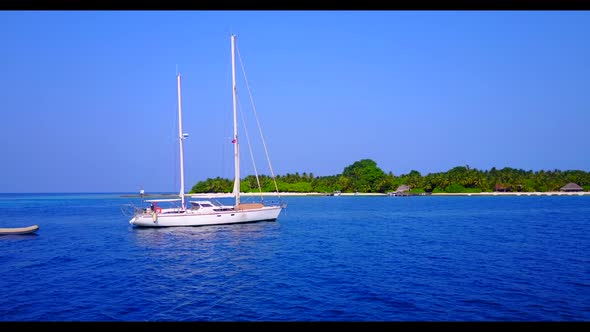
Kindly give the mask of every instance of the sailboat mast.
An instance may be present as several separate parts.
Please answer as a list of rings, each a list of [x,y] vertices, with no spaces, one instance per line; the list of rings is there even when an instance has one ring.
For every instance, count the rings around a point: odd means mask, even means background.
[[[233,116],[233,123],[234,135],[233,139],[234,147],[234,168],[235,172],[234,179],[234,187],[233,191],[235,196],[235,203],[236,209],[239,205],[240,201],[240,174],[239,151],[238,131],[237,126],[237,90],[236,83],[235,48],[235,38],[236,36],[232,34],[231,37],[231,47],[232,69],[232,82]]]
[[[181,206],[183,211],[185,208],[185,199],[184,176],[184,152],[183,143],[185,136],[183,133],[182,124],[182,117],[181,94],[181,77],[179,72],[177,75],[177,81],[178,103],[178,123],[179,133],[180,165],[180,193],[179,193],[181,200]]]

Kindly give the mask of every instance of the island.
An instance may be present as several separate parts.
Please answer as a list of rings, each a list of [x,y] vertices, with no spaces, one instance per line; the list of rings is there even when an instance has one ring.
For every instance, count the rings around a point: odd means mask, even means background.
[[[335,191],[339,193],[335,196],[366,195],[380,196],[385,195],[532,195],[583,195],[590,192],[590,173],[582,170],[525,170],[506,167],[501,169],[479,170],[468,165],[455,167],[445,172],[422,174],[415,170],[396,176],[392,172],[386,173],[372,159],[362,159],[344,168],[341,174],[325,176],[315,176],[310,172],[280,175],[275,177],[279,193],[286,195],[327,195],[334,196]],[[258,175],[258,181],[255,175],[249,175],[241,179],[240,191],[245,194],[253,194],[258,195],[262,193],[276,194],[276,189],[272,177],[268,175]],[[231,193],[234,180],[216,177],[197,182],[191,189],[189,194]],[[257,188],[259,180],[261,189]]]

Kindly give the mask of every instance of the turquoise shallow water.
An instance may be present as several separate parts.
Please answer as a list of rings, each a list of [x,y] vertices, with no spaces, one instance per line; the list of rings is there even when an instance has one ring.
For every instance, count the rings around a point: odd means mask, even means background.
[[[0,194],[0,227],[21,227],[37,223],[41,229],[34,235],[0,236],[0,322],[25,321],[197,321],[202,322],[251,321],[255,322],[282,321],[424,321],[431,322],[478,321],[589,321],[590,315],[590,197],[363,197],[285,197],[288,206],[277,221],[238,225],[152,229],[134,229],[120,210],[121,205],[130,202],[118,194]]]

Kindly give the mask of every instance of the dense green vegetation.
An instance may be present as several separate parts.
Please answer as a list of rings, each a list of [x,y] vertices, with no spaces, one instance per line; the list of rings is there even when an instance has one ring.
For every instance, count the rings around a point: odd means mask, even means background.
[[[432,173],[423,176],[415,169],[406,174],[396,176],[390,172],[386,174],[372,159],[362,159],[344,168],[342,174],[327,176],[315,176],[311,173],[277,175],[276,179],[278,190],[282,192],[311,192],[330,193],[337,190],[344,192],[383,193],[394,191],[401,185],[409,185],[411,193],[470,193],[500,191],[521,192],[538,192],[557,191],[568,183],[575,183],[583,187],[585,191],[590,190],[590,173],[579,170],[569,170],[565,171],[555,170],[528,171],[506,167],[501,169],[480,170],[466,166],[457,166],[446,172]],[[233,180],[216,177],[199,182],[192,187],[190,193],[214,193],[231,192],[233,187]],[[250,175],[241,180],[241,192],[259,192],[256,176]],[[262,192],[272,192],[276,191],[272,177],[260,174],[259,179]]]

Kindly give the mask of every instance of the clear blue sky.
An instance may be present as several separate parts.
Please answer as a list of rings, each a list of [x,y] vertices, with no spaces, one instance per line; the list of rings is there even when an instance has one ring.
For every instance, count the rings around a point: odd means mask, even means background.
[[[70,11],[4,11],[0,13],[0,107],[2,118],[3,157],[0,166],[0,192],[137,192],[141,187],[148,192],[177,191],[179,183],[176,100],[176,65],[183,76],[183,127],[190,136],[185,142],[185,170],[187,191],[198,181],[217,176],[232,178],[230,33],[235,32],[275,174],[310,172],[317,176],[337,174],[359,159],[372,158],[382,170],[399,175],[415,170],[424,175],[466,165],[480,169],[511,167],[528,170],[590,170],[590,92],[590,12],[586,11]],[[242,127],[242,175],[254,174]],[[265,159],[257,159],[259,173],[269,174]],[[240,89],[240,101],[245,110],[249,102],[247,91]],[[257,137],[256,126],[248,124],[250,139]]]

